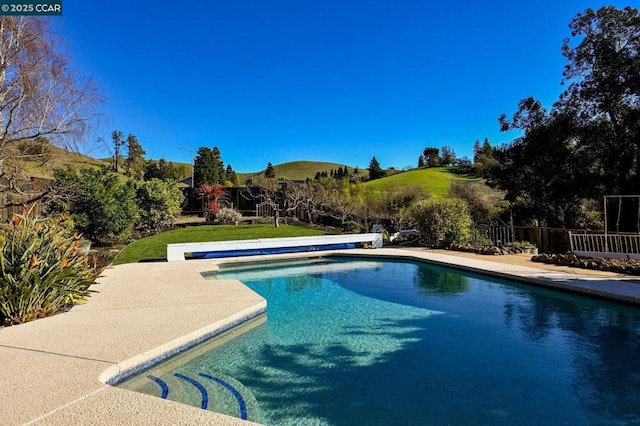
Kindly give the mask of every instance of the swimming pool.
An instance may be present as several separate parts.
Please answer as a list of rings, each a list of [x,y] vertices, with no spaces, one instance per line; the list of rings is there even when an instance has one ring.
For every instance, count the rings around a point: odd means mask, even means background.
[[[268,300],[267,321],[255,322],[225,339],[218,340],[143,373],[120,386],[271,425],[331,424],[335,425],[394,424],[640,424],[640,309],[461,272],[423,263],[370,260],[344,260],[324,259],[311,262],[246,266],[221,270],[216,279],[238,278]]]

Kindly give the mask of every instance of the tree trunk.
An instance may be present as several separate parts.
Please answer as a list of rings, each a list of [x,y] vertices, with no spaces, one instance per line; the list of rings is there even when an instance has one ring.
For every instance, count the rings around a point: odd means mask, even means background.
[[[274,217],[273,215],[274,223],[274,227],[279,227],[279,211],[276,209],[274,209]]]

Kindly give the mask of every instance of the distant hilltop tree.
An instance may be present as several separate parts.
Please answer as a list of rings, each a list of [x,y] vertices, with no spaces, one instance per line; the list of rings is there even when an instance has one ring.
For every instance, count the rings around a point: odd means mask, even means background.
[[[276,176],[276,174],[273,166],[271,162],[269,162],[266,169],[264,173],[264,177],[269,178],[275,178]]]
[[[425,165],[428,167],[436,167],[440,166],[440,152],[439,148],[435,147],[428,147],[424,149],[422,154],[424,158]]]
[[[443,145],[440,150],[440,160],[441,166],[448,167],[454,165],[456,162],[456,156],[455,152],[451,147],[447,145]]]
[[[368,170],[369,172],[369,179],[372,180],[381,178],[385,176],[385,173],[375,156],[371,159]]]

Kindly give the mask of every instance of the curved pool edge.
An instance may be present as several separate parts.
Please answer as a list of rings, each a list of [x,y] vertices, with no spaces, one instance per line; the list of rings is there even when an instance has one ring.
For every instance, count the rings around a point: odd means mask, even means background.
[[[103,371],[98,378],[101,383],[114,386],[130,377],[179,354],[183,353],[201,344],[216,338],[262,315],[266,315],[266,300],[235,314],[154,348],[150,350],[125,360]]]
[[[251,301],[243,309],[259,304],[255,294],[234,284],[228,291],[212,290],[209,286],[202,292],[200,271],[211,271],[217,266],[211,260],[192,260],[181,263],[147,263],[119,265],[107,270],[99,280],[99,291],[84,305],[79,305],[63,314],[0,330],[0,349],[5,357],[8,374],[0,376],[0,386],[13,391],[4,395],[0,407],[5,425],[18,425],[45,420],[50,425],[84,424],[156,424],[164,422],[176,424],[248,424],[242,420],[106,385],[96,379],[107,365],[118,366],[115,371],[123,371],[122,359],[130,361],[148,339],[134,344],[124,344],[128,339],[147,338],[140,332],[153,331],[153,347],[164,347],[164,342],[176,342],[176,336],[192,334],[187,327],[194,325],[193,330],[202,330],[207,317],[216,319],[211,325],[230,317],[222,312],[207,315],[202,318],[193,318],[184,313],[187,323],[178,329],[144,328],[141,319],[151,322],[168,314],[158,306],[160,302],[174,304],[171,315],[182,312],[186,300],[196,304],[231,311],[245,298]],[[525,267],[519,267],[480,258],[471,260],[452,254],[442,254],[427,250],[381,248],[376,250],[356,249],[347,254],[362,257],[383,255],[388,258],[422,260],[448,267],[523,281],[530,280],[551,288],[557,283],[586,284],[582,292],[593,291],[608,299],[640,304],[640,283],[626,279],[601,279],[581,276],[579,270],[571,274]],[[300,256],[282,255],[260,256],[242,259],[254,261],[298,257],[317,257],[306,253]],[[216,299],[204,304],[203,295],[213,294]],[[320,256],[342,255],[346,252],[323,252]],[[136,292],[131,291],[132,276],[136,283]],[[143,309],[145,314],[135,315]]]
[[[383,249],[360,251],[354,250],[335,253],[326,257],[371,258],[395,258],[401,260],[423,261],[444,267],[500,278],[507,279],[560,291],[572,293],[636,306],[640,306],[640,282],[631,277],[622,279],[588,277],[580,274],[580,269],[576,273],[558,272],[533,267],[513,265],[495,262],[488,260],[463,257],[452,254],[435,253],[428,250],[418,251],[391,248]]]

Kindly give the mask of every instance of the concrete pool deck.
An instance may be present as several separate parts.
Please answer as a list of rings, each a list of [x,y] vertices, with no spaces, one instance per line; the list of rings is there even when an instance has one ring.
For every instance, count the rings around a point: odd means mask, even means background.
[[[68,312],[25,324],[0,329],[0,356],[2,360],[0,387],[4,392],[0,401],[0,417],[3,425],[36,424],[40,425],[187,424],[247,425],[245,421],[151,396],[106,385],[107,369],[112,374],[130,363],[153,357],[162,352],[264,309],[265,303],[263,299],[236,280],[206,281],[200,274],[232,259],[218,259],[167,263],[144,263],[121,265],[107,269],[93,289],[99,292],[92,295],[87,304],[76,306]],[[414,258],[552,287],[581,291],[640,305],[640,279],[607,272],[579,270],[532,263],[524,256],[484,256],[436,250],[383,249],[373,250],[353,250],[336,252],[354,255]],[[236,260],[251,261],[279,258],[326,256],[332,252],[241,258]]]

